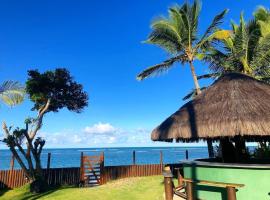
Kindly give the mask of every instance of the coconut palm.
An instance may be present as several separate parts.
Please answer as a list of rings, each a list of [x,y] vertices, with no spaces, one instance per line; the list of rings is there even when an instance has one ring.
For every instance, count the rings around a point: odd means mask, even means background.
[[[24,98],[24,87],[17,82],[13,81],[4,81],[0,86],[0,98],[2,102],[10,106],[13,106],[22,102]]]
[[[197,77],[200,78],[216,77],[230,71],[239,72],[253,76],[254,78],[268,82],[270,82],[270,23],[270,15],[269,11],[259,8],[255,13],[255,18],[246,23],[244,19],[243,14],[241,14],[240,19],[240,24],[231,23],[232,29],[230,37],[222,39],[223,48],[212,48],[208,53],[203,56],[203,60],[210,63],[210,69],[213,73]],[[262,11],[264,11],[264,17],[262,17]],[[268,16],[266,17],[266,13]]]
[[[258,7],[256,11],[253,14],[258,23],[260,27],[261,33],[263,37],[268,36],[266,35],[270,34],[270,10],[262,6],[261,6],[259,7]]]
[[[137,76],[137,80],[142,80],[150,76],[158,74],[169,69],[176,63],[189,64],[195,86],[196,94],[200,94],[201,90],[198,81],[193,62],[201,57],[202,54],[208,51],[214,41],[226,37],[228,37],[229,33],[223,30],[216,31],[217,27],[222,23],[222,20],[227,12],[227,10],[222,11],[220,14],[216,15],[207,29],[204,34],[200,37],[198,33],[198,24],[201,7],[199,1],[195,0],[193,4],[186,3],[181,6],[177,5],[169,8],[169,18],[161,17],[155,20],[151,25],[153,30],[146,41],[146,43],[156,45],[162,48],[169,53],[171,57],[159,64],[150,67],[146,69]],[[208,140],[208,146],[209,156],[213,157],[213,151],[212,142]]]
[[[181,6],[177,5],[169,8],[169,18],[161,17],[155,20],[151,25],[153,30],[146,41],[146,43],[156,45],[162,48],[170,54],[171,58],[168,59],[159,64],[150,67],[146,69],[137,76],[137,79],[140,80],[167,70],[171,67],[177,62],[183,64],[183,65],[188,63],[191,70],[192,75],[194,82],[197,95],[201,92],[200,88],[195,71],[194,67],[193,62],[200,57],[203,52],[207,52],[213,41],[217,39],[223,38],[228,36],[228,31],[216,31],[217,27],[221,24],[223,18],[227,11],[227,10],[222,11],[221,13],[215,16],[212,22],[206,30],[204,34],[200,37],[198,33],[198,24],[199,16],[201,8],[199,1],[195,1],[192,5],[188,3],[186,3]]]

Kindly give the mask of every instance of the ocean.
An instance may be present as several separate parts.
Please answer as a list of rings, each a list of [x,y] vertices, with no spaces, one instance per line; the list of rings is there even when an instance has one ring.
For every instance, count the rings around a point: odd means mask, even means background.
[[[44,149],[41,157],[42,159],[42,166],[45,167],[47,166],[47,156],[50,151],[51,155],[51,168],[72,167],[80,167],[80,155],[82,151],[86,155],[97,155],[104,151],[105,162],[105,166],[129,165],[132,164],[132,155],[134,150],[136,153],[136,164],[156,164],[160,162],[160,151],[164,152],[163,153],[163,161],[165,164],[174,163],[178,163],[182,160],[185,160],[185,151],[188,150],[189,154],[189,159],[204,158],[208,157],[207,147],[131,147],[127,148],[81,148],[59,149]],[[9,150],[0,150],[0,170],[7,169],[10,167],[11,153]],[[19,168],[19,166],[15,161],[15,168]]]

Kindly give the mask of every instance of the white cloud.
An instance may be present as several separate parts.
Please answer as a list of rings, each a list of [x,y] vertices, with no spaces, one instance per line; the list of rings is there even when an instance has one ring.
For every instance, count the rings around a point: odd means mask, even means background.
[[[46,142],[45,148],[72,148],[107,147],[122,147],[145,146],[188,146],[191,144],[174,144],[161,142],[155,143],[151,141],[150,136],[151,130],[143,128],[123,129],[125,128],[115,127],[109,123],[103,123],[99,122],[99,123],[93,125],[87,126],[81,129],[77,130],[64,130],[56,132],[39,132],[37,136],[44,138]],[[4,148],[4,144],[0,144],[0,148]]]
[[[103,123],[99,122],[98,124],[94,124],[93,126],[87,126],[84,128],[84,132],[90,134],[105,134],[115,132],[117,129],[110,124],[108,123]]]

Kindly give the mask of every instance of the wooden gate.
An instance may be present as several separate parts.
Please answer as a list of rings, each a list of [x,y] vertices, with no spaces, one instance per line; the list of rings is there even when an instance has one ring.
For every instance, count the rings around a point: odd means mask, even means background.
[[[88,186],[92,187],[93,186],[97,186],[103,184],[102,171],[103,173],[104,165],[104,153],[99,154],[101,155],[96,155],[88,156],[81,154],[81,184],[84,186]]]

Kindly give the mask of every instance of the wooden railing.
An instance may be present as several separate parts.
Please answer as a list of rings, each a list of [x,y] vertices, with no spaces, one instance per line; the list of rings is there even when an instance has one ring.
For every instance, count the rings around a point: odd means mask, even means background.
[[[223,182],[219,182],[204,180],[196,180],[184,178],[182,176],[179,172],[179,168],[177,169],[178,181],[179,186],[175,187],[172,178],[173,176],[169,167],[165,167],[163,173],[164,177],[165,195],[165,200],[173,200],[174,195],[182,197],[184,199],[190,200],[194,200],[198,197],[195,197],[194,192],[194,186],[196,185],[200,185],[214,187],[222,188],[226,189],[227,193],[227,200],[236,200],[236,189],[239,188],[244,187],[244,184],[228,183]]]

